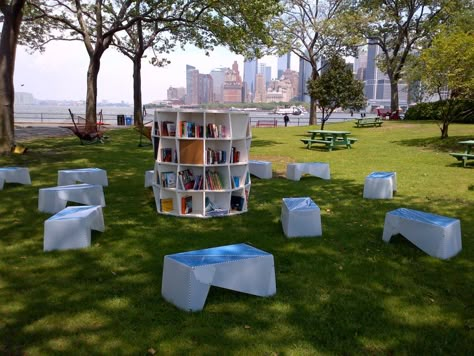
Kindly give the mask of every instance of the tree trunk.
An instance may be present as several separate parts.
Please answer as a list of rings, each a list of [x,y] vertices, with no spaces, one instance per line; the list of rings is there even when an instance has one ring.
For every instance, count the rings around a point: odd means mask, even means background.
[[[0,154],[9,153],[12,147],[15,143],[14,128],[14,83],[13,83],[16,52],[19,30],[22,21],[23,13],[23,7],[26,0],[13,0],[11,6],[5,6],[5,9],[2,9],[4,17],[2,31],[0,41]]]
[[[319,129],[324,130],[325,122],[326,121],[322,120],[321,127],[321,128]]]
[[[309,111],[310,115],[309,120],[309,125],[316,125],[317,123],[317,101],[313,98],[311,96],[310,101],[310,106]]]
[[[445,120],[446,121],[443,121],[441,129],[441,139],[445,139],[448,138],[448,132],[449,122]]]
[[[90,58],[87,74],[87,83],[86,106],[86,121],[90,123],[97,123],[97,84],[98,76],[100,68],[100,64],[101,52],[96,51]]]
[[[441,139],[445,139],[448,138],[448,131],[449,125],[451,121],[451,116],[453,115],[453,111],[454,101],[450,99],[446,100],[441,101],[445,104],[441,107],[441,112],[442,124],[440,127],[441,135]]]
[[[391,78],[390,77],[391,95],[391,113],[398,111],[399,107],[399,101],[398,84],[398,80]]]
[[[138,55],[135,55],[133,61],[133,86],[134,108],[134,125],[139,126],[143,125],[142,110],[142,103],[141,80],[141,62],[142,54]]]
[[[310,113],[309,121],[309,125],[316,125],[317,123],[317,101],[312,97],[310,98],[310,102],[309,115]],[[320,76],[317,70],[318,69],[313,66],[312,72],[311,75],[311,80],[315,80]]]

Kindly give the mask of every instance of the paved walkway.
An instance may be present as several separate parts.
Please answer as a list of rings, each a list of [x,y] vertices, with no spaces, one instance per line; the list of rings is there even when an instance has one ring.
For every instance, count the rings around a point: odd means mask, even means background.
[[[69,136],[74,134],[69,130],[64,128],[51,126],[52,127],[46,126],[30,126],[26,127],[15,127],[15,139],[19,142],[37,138]]]

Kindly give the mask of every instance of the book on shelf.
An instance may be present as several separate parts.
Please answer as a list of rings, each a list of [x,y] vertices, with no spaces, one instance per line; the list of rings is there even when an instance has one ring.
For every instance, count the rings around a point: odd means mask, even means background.
[[[173,211],[173,199],[171,198],[164,198],[160,199],[160,210],[163,212],[169,212]]]
[[[187,125],[187,121],[183,121],[179,122],[179,131],[178,133],[179,137],[188,137]]]
[[[189,190],[194,188],[194,177],[192,171],[189,169],[185,169],[183,170],[178,172],[178,177],[180,184],[180,188],[184,190]]]
[[[214,123],[209,123],[206,128],[206,137],[211,138],[223,138],[227,137],[227,133],[226,126],[224,125],[218,125]]]
[[[206,189],[211,190],[220,190],[224,189],[224,185],[219,173],[216,171],[212,171],[208,170],[207,172],[206,170],[206,181],[207,185]]]
[[[188,214],[192,212],[192,196],[181,197],[181,214]]]
[[[225,150],[215,150],[211,148],[207,148],[206,153],[206,163],[209,164],[226,164],[227,154]]]
[[[161,160],[163,162],[172,162],[173,158],[172,155],[173,149],[171,148],[162,148],[161,151],[162,155]]]
[[[162,187],[169,188],[176,188],[176,173],[174,172],[162,172],[161,175]]]
[[[218,133],[220,138],[224,138],[228,136],[227,135],[226,126],[224,125],[218,125]]]
[[[215,204],[207,197],[206,196],[205,203],[205,215],[208,216],[223,216],[228,214],[230,210],[226,209],[220,208]]]
[[[176,136],[176,126],[174,122],[168,122],[167,125],[167,129],[169,136]]]
[[[230,203],[232,211],[233,210],[242,211],[244,206],[245,200],[245,198],[241,196],[235,196],[233,195],[232,194]]]
[[[238,163],[240,159],[240,151],[237,150],[236,147],[232,147],[230,152],[230,163]]]
[[[179,131],[178,135],[181,137],[188,138],[203,137],[203,126],[195,123],[193,122],[185,121],[181,121],[179,127]]]
[[[196,175],[194,178],[194,185],[192,189],[195,190],[202,190],[203,182],[203,180],[202,175]]]
[[[163,121],[161,124],[161,136],[171,136],[170,134],[170,130],[169,132],[168,127],[172,128],[172,126],[167,126],[170,124],[176,125],[171,121]]]
[[[240,177],[238,176],[232,176],[232,180],[233,188],[239,188],[240,186]]]

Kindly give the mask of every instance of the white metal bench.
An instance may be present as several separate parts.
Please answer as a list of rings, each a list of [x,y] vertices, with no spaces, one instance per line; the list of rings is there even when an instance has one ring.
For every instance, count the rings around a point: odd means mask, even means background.
[[[28,168],[22,167],[0,167],[0,190],[2,190],[4,186],[4,183],[16,183],[30,185],[31,181]]]
[[[203,308],[211,285],[257,296],[270,296],[276,293],[276,286],[273,255],[246,244],[236,244],[168,255],[164,257],[164,262],[161,294],[165,300],[186,311],[199,311]]]
[[[298,181],[301,179],[302,175],[306,174],[322,178],[323,179],[330,180],[330,169],[328,163],[314,162],[309,163],[293,163],[287,164],[287,169],[286,173],[287,179]]]
[[[103,188],[101,185],[81,184],[75,184],[71,185],[61,186],[39,189],[38,209],[39,211],[51,213],[56,213],[65,208],[68,201],[88,205],[99,205],[105,208],[105,200],[103,192]]]
[[[370,199],[393,199],[393,192],[397,191],[397,179],[396,172],[373,172],[367,176],[365,180],[363,194],[363,198]]]
[[[266,161],[249,160],[248,162],[250,175],[251,174],[261,179],[271,179],[272,177],[272,163],[267,161]]]
[[[145,181],[144,186],[145,188],[150,187],[151,187],[154,182],[155,184],[155,175],[154,170],[148,170],[146,171],[145,172]]]
[[[400,234],[410,241],[419,248],[431,256],[446,259],[455,256],[462,248],[460,220],[452,218],[410,209],[404,208],[400,208],[387,213],[385,219],[383,235],[383,240],[388,243],[393,235]]]
[[[80,206],[68,207],[62,210],[44,222],[44,240],[43,247],[44,251],[74,249],[89,247],[91,242],[91,230],[104,231],[105,229],[102,211],[102,207],[98,205],[96,206]]]
[[[81,169],[58,170],[58,186],[71,185],[77,182],[92,184],[98,184],[104,186],[108,186],[107,174],[105,170],[97,168],[85,168]]]
[[[285,236],[289,238],[296,237],[313,237],[322,235],[322,231],[320,209],[310,197],[303,197],[301,198],[283,198],[282,202],[281,217],[282,226]]]

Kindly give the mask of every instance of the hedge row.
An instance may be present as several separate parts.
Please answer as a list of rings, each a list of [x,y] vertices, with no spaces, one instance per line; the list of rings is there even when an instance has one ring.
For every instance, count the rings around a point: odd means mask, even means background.
[[[474,100],[453,100],[451,99],[442,101],[423,103],[416,104],[408,109],[405,115],[405,120],[442,120],[443,114],[444,112],[449,111],[449,115],[452,119],[452,122],[463,123],[474,123]]]

